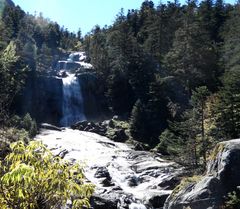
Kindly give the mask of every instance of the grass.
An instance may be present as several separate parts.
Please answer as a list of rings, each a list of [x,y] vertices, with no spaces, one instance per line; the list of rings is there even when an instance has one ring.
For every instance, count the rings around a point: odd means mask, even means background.
[[[223,152],[224,148],[224,145],[222,143],[218,143],[213,150],[209,156],[208,155],[208,160],[212,160],[216,159],[217,155],[222,152]]]
[[[173,197],[174,196],[180,192],[182,190],[188,186],[192,184],[196,184],[198,182],[202,179],[202,176],[198,175],[195,175],[191,177],[186,177],[182,179],[180,184],[176,187],[175,188],[172,193]]]

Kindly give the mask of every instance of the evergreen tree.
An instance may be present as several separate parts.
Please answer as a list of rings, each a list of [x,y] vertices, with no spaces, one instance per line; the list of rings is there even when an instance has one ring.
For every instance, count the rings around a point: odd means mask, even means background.
[[[122,115],[127,114],[128,116],[130,112],[134,103],[134,98],[132,90],[130,85],[126,77],[121,70],[122,67],[120,62],[119,65],[115,65],[112,74],[109,76],[107,85],[108,89],[107,93],[107,97],[109,101],[109,105],[112,110],[113,113],[118,115]]]
[[[222,49],[222,55],[223,61],[225,68],[225,72],[223,78],[223,86],[218,94],[219,98],[218,102],[216,103],[215,110],[216,120],[217,126],[220,130],[221,135],[220,137],[224,139],[235,138],[240,137],[240,99],[239,95],[240,89],[240,82],[239,84],[240,76],[240,64],[239,60],[240,52],[240,36],[239,38],[240,30],[240,8],[239,4],[237,4],[229,19],[225,23],[223,34],[224,43]]]
[[[147,119],[145,108],[144,104],[140,101],[142,100],[137,100],[134,106],[131,114],[130,123],[130,133],[133,139],[143,142],[147,143],[149,139],[149,133]]]
[[[155,78],[150,85],[149,89],[149,93],[148,95],[149,97],[146,109],[148,119],[149,131],[149,136],[151,136],[153,145],[156,141],[157,143],[159,135],[168,127],[167,121],[169,117],[168,102],[166,85],[165,80],[159,77],[160,76],[155,76]]]
[[[240,137],[240,93],[239,95],[240,89],[240,71],[238,68],[238,70],[225,73],[223,83],[223,87],[218,94],[219,98],[216,103],[214,108],[214,112],[216,124],[216,126],[218,129],[218,134],[217,136],[222,140],[226,140]]]
[[[0,124],[4,123],[8,118],[9,110],[15,96],[22,86],[23,82],[23,69],[16,69],[17,66],[18,68],[18,62],[19,56],[17,56],[16,51],[16,46],[14,42],[10,42],[6,49],[2,52],[1,51],[0,66],[0,99]]]
[[[183,113],[181,121],[171,123],[171,129],[182,141],[182,147],[186,146],[191,152],[186,153],[182,153],[185,157],[187,161],[191,166],[198,167],[202,156],[203,160],[203,164],[205,165],[207,156],[208,144],[208,140],[205,132],[206,112],[206,105],[207,97],[209,94],[208,90],[205,85],[196,89],[193,93],[191,98],[191,102],[192,108],[187,110]]]
[[[189,95],[197,86],[205,85],[212,89],[216,89],[217,82],[216,53],[208,34],[204,29],[200,27],[199,23],[195,20],[196,18],[194,11],[195,7],[192,2],[188,7],[184,18],[184,22],[183,27],[179,28],[176,33],[174,42],[173,47],[165,57],[165,66],[171,75],[176,76],[186,88],[189,92]],[[211,59],[208,58],[211,57]]]

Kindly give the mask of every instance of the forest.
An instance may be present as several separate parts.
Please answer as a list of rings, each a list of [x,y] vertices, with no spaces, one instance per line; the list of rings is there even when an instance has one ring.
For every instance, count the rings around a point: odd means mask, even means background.
[[[150,1],[144,1],[139,10],[129,10],[125,16],[123,9],[118,13],[113,25],[102,28],[95,26],[89,33],[82,37],[80,28],[77,34],[70,32],[65,28],[45,18],[41,14],[33,16],[25,13],[19,6],[7,5],[2,12],[0,39],[1,59],[1,99],[0,110],[2,126],[9,123],[10,119],[14,114],[14,110],[11,106],[16,95],[24,85],[24,81],[30,76],[49,73],[56,65],[56,60],[64,53],[70,51],[85,50],[89,61],[93,66],[101,85],[100,89],[107,101],[107,107],[112,114],[120,116],[129,123],[130,133],[133,139],[147,144],[152,148],[156,147],[158,151],[166,155],[179,156],[185,156],[183,147],[188,147],[192,156],[186,156],[188,164],[195,166],[205,163],[208,150],[212,148],[217,142],[239,137],[240,131],[240,102],[239,87],[240,65],[239,60],[240,46],[239,42],[240,22],[240,9],[239,4],[232,5],[226,4],[221,0],[206,0],[197,4],[195,1],[189,1],[184,5],[180,5],[177,1],[164,4],[155,5]]]
[[[144,144],[148,150],[153,150],[188,167],[197,173],[204,171],[210,151],[219,142],[240,137],[240,6],[239,2],[233,5],[225,3],[221,0],[204,0],[200,2],[189,0],[182,6],[178,1],[156,4],[147,0],[142,3],[140,10],[119,11],[113,24],[102,28],[97,25],[88,33],[83,36],[80,29],[76,34],[39,14],[33,15],[24,12],[19,6],[15,6],[11,1],[1,1],[0,40],[0,108],[1,144],[8,147],[10,143],[20,138],[29,139],[37,134],[37,122],[29,115],[15,115],[16,98],[25,84],[26,80],[34,76],[49,74],[56,68],[57,60],[64,54],[74,51],[85,51],[89,62],[95,67],[92,71],[96,74],[100,84],[99,88],[106,101],[106,108],[110,115],[117,115],[128,124],[129,133],[132,139]],[[1,151],[1,158],[5,157],[8,151]]]

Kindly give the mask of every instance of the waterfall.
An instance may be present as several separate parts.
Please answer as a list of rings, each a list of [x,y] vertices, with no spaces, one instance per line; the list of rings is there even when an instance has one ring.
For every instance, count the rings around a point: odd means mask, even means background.
[[[84,114],[83,107],[83,99],[81,90],[81,86],[78,79],[77,78],[74,74],[67,73],[67,77],[63,78],[62,77],[63,85],[63,96],[62,113],[63,115],[59,123],[63,126],[69,126],[75,122],[85,120],[86,118]]]

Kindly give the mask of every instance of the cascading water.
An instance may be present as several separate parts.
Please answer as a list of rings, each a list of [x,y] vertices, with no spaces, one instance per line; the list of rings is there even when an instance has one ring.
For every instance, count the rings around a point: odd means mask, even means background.
[[[158,203],[163,201],[161,197],[168,196],[171,192],[171,188],[172,180],[182,172],[182,168],[176,164],[162,159],[153,153],[145,151],[136,151],[126,144],[114,142],[102,136],[93,133],[73,130],[67,128],[61,131],[42,130],[41,134],[36,137],[37,140],[42,140],[54,154],[72,162],[81,162],[84,166],[84,171],[86,178],[96,185],[95,193],[106,201],[116,203],[118,204],[114,207],[103,206],[100,208],[114,208],[121,209],[125,208],[134,209],[153,209],[161,207]],[[155,207],[157,203],[159,207]]]
[[[63,84],[63,97],[62,112],[63,116],[61,120],[60,119],[60,124],[63,126],[68,126],[76,122],[81,121],[86,119],[83,109],[83,99],[81,90],[81,86],[75,74],[66,73],[68,77],[62,78]]]

